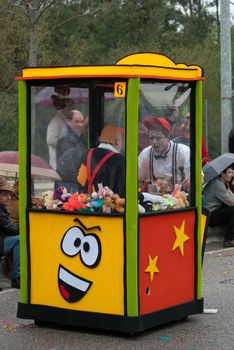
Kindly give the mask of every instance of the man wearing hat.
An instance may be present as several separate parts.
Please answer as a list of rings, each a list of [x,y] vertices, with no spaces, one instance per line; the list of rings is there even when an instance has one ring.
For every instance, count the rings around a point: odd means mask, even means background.
[[[13,288],[20,288],[20,262],[19,239],[19,225],[15,224],[10,220],[8,211],[7,210],[7,206],[9,206],[11,201],[11,197],[14,192],[13,188],[7,184],[5,177],[0,177],[0,257],[12,255],[13,259],[12,274],[12,280],[11,284]]]
[[[150,116],[144,119],[144,124],[148,131],[148,135],[152,146],[147,147],[139,154],[138,161],[138,176],[140,185],[145,182],[152,183],[158,183],[161,193],[169,193],[173,191],[176,184],[181,185],[182,189],[189,192],[190,186],[189,178],[190,174],[190,150],[188,146],[179,143],[175,143],[170,140],[170,124],[166,119],[161,117]]]
[[[98,148],[94,148],[89,150],[87,156],[84,157],[83,166],[85,163],[87,174],[87,178],[84,182],[82,178],[82,173],[83,165],[80,169],[78,176],[78,181],[82,186],[87,185],[87,190],[90,194],[94,185],[95,190],[98,190],[98,184],[101,184],[104,188],[104,186],[108,186],[113,192],[119,194],[121,198],[125,196],[125,159],[120,153],[122,145],[123,137],[123,130],[120,128],[112,125],[108,125],[103,128],[101,133],[99,137],[99,144]]]

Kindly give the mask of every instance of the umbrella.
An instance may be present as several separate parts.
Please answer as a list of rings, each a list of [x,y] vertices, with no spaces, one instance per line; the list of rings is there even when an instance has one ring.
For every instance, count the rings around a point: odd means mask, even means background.
[[[32,178],[42,180],[60,180],[60,178],[56,171],[53,169],[47,161],[40,157],[32,154],[31,157],[31,174]],[[0,152],[0,174],[3,175],[8,176],[12,176],[16,177],[19,172],[19,168],[18,164],[19,160],[19,156],[17,151],[2,151],[4,152]]]
[[[56,92],[54,87],[49,86],[44,88],[36,94],[35,99],[35,103],[42,106],[46,106],[51,105],[53,101],[52,100],[51,95],[55,95],[61,98],[61,99],[66,98],[72,99],[75,103],[87,103],[89,100],[89,89],[87,88],[83,88],[73,87],[69,88],[69,90],[65,95],[59,94]],[[105,99],[114,99],[113,93],[109,92],[105,92]]]
[[[234,163],[234,153],[225,153],[220,156],[216,158],[210,162],[204,165],[203,169],[204,177],[204,183],[206,183],[210,181],[221,174],[221,172]]]

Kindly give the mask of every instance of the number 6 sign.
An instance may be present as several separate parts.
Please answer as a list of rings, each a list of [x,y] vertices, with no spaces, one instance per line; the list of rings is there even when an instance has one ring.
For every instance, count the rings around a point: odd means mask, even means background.
[[[125,97],[126,93],[126,82],[115,82],[114,89],[114,96],[117,97]]]

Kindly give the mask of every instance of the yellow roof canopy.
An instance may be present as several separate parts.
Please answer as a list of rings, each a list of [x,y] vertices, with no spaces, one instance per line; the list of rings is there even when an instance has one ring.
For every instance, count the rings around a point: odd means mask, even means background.
[[[94,78],[98,77],[119,78],[130,78],[134,77],[147,78],[152,78],[176,80],[199,80],[203,79],[203,71],[201,67],[194,65],[187,66],[186,64],[181,63],[175,64],[171,59],[164,55],[153,53],[139,53],[135,54],[129,55],[121,59],[114,65],[100,66],[74,66],[66,67],[24,68],[22,71],[22,77],[18,77],[17,80],[34,80],[49,79],[72,78]]]

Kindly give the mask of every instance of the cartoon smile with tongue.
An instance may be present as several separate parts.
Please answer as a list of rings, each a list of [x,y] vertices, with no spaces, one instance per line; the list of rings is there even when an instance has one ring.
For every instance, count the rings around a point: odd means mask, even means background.
[[[92,233],[87,233],[87,235],[83,229],[84,227],[86,231],[97,228],[95,229],[101,230],[99,226],[87,228],[79,219],[74,219],[83,227],[74,226],[68,229],[64,235],[61,242],[61,249],[64,254],[69,257],[76,258],[78,255],[82,264],[89,268],[95,268],[99,264],[101,257],[101,243],[99,238],[96,234]],[[72,303],[76,302],[83,298],[91,287],[92,285],[92,281],[88,280],[81,276],[79,276],[70,271],[64,266],[63,267],[60,263],[58,271],[58,284],[59,290],[62,296],[67,302]]]

